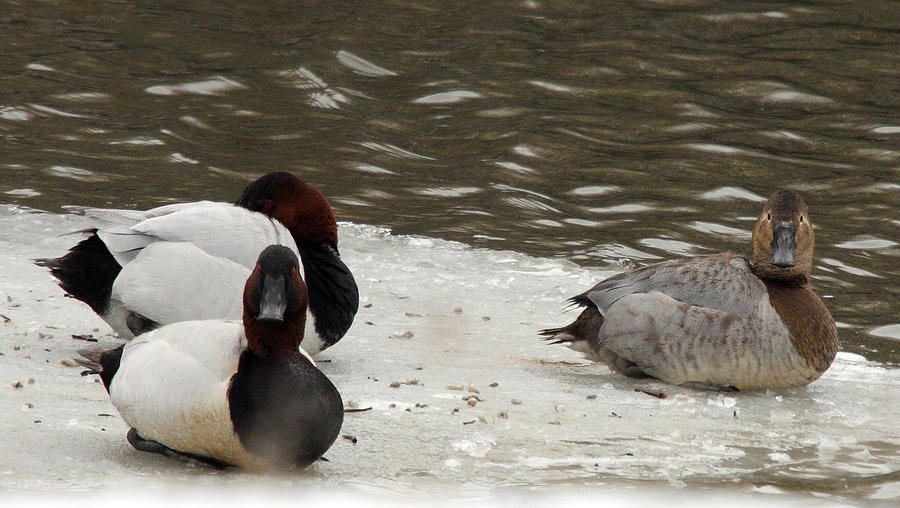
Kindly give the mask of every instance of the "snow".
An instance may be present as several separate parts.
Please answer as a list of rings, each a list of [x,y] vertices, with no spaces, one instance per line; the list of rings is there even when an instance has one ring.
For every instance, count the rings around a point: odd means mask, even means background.
[[[700,392],[619,376],[563,347],[544,344],[535,333],[542,328],[564,324],[576,316],[563,310],[566,298],[612,274],[559,260],[533,258],[519,253],[485,250],[431,238],[397,236],[377,227],[351,224],[340,225],[341,254],[359,283],[362,305],[351,330],[341,342],[318,357],[320,368],[334,381],[348,406],[373,410],[347,414],[341,436],[321,461],[305,471],[266,475],[236,470],[214,471],[133,450],[124,439],[127,429],[95,376],[80,376],[81,368],[65,366],[78,349],[118,345],[107,326],[81,302],[64,296],[45,269],[32,265],[32,258],[60,256],[81,237],[62,234],[89,226],[84,217],[51,214],[0,204],[0,490],[12,504],[52,500],[58,492],[76,493],[71,502],[108,504],[150,488],[148,503],[176,487],[188,495],[235,505],[244,490],[264,489],[275,504],[320,501],[429,504],[474,501],[555,503],[566,498],[571,504],[663,501],[670,504],[738,502],[827,505],[852,499],[898,499],[900,492],[893,483],[877,484],[879,475],[889,481],[900,467],[900,429],[896,394],[900,385],[900,371],[843,352],[821,379],[807,387],[766,392],[730,394]],[[669,397],[660,400],[634,389],[663,390]]]

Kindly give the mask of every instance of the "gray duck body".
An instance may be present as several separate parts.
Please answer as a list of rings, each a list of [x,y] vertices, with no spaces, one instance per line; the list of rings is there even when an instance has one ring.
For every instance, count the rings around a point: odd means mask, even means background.
[[[807,286],[808,275],[811,268],[812,232],[802,200],[788,208],[798,226],[799,245],[786,241],[777,226],[768,226],[784,218],[775,193],[754,227],[754,263],[729,253],[672,260],[651,265],[607,279],[571,300],[585,309],[575,322],[565,327],[542,331],[553,343],[562,343],[631,377],[652,377],[669,383],[703,389],[760,389],[808,384],[818,378],[832,363],[838,348],[838,334],[831,315],[819,297]],[[801,199],[793,191],[788,191],[788,201]],[[771,267],[770,260],[784,266]]]

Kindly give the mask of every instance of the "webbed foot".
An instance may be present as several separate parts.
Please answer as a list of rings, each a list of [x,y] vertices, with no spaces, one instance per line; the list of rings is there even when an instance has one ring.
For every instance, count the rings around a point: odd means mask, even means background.
[[[211,458],[180,452],[167,447],[155,441],[143,439],[134,428],[131,428],[126,435],[128,441],[136,450],[147,452],[160,454],[180,461],[207,466],[220,470],[227,468],[230,464]]]

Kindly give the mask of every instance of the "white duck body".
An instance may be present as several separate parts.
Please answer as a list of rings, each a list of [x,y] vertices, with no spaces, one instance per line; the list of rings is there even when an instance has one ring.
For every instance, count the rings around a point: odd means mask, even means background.
[[[309,301],[304,346],[308,351],[317,352],[338,342],[351,327],[359,302],[358,288],[350,270],[341,260],[338,248],[337,225],[333,210],[322,193],[290,173],[273,172],[256,179],[246,187],[235,204],[207,201],[167,205],[144,211],[88,208],[76,208],[77,212],[93,219],[94,227],[80,231],[88,235],[59,258],[36,259],[34,263],[48,268],[68,295],[87,304],[125,340],[158,327],[174,322],[207,318],[241,319],[240,290],[259,252],[270,245],[282,245],[301,258],[300,272],[308,287]]]
[[[270,244],[285,245],[299,256],[295,242],[286,227],[276,220],[238,206],[221,202],[202,201],[198,202],[168,205],[143,212],[109,209],[84,209],[84,214],[95,219],[109,223],[109,227],[100,227],[98,235],[116,259],[123,267],[129,262],[146,246],[160,241],[175,242],[190,242],[211,256],[225,258],[247,267],[253,266],[260,251]]]
[[[287,246],[299,257],[299,251],[289,231],[278,221],[261,214],[227,203],[203,201],[169,205],[145,211],[106,209],[84,209],[83,213],[103,224],[97,233],[122,269],[113,284],[108,308],[102,316],[122,338],[131,339],[134,335],[127,321],[133,313],[160,324],[168,324],[181,321],[209,319],[240,319],[242,312],[242,290],[259,253],[265,246],[274,244]],[[315,330],[315,319],[308,310],[303,346],[314,354],[322,349],[323,342]],[[305,276],[301,262],[301,275]]]
[[[205,320],[174,323],[142,335],[125,345],[118,369],[109,388],[110,399],[125,421],[140,434],[142,439],[163,443],[168,448],[199,457],[213,457],[222,462],[243,468],[258,469],[269,467],[269,462],[248,451],[241,443],[233,423],[228,394],[232,378],[237,372],[241,355],[248,347],[243,325],[238,321]],[[300,348],[301,353],[315,366],[314,360]]]
[[[213,457],[241,467],[260,467],[264,464],[242,446],[232,424],[227,394],[232,376],[236,373],[240,356],[246,348],[246,340],[241,322],[207,320],[175,323],[142,335],[125,346],[119,368],[110,386],[110,399],[125,421],[139,432],[142,438],[166,444],[170,448],[198,456]]]
[[[218,467],[234,466],[257,469],[305,467],[319,459],[337,438],[343,419],[343,403],[336,388],[300,346],[308,299],[307,287],[299,274],[299,260],[286,246],[272,245],[263,250],[242,291],[244,310],[241,321],[215,320],[187,321],[161,326],[113,350],[82,352],[87,366],[99,373],[113,404],[130,427],[127,440],[137,450],[196,460]]]
[[[224,318],[237,320],[242,314],[241,280],[246,280],[250,273],[249,268],[228,259],[209,255],[191,242],[157,242],[144,247],[134,260],[125,265],[113,284],[110,302],[110,313],[116,307],[122,307],[123,314],[132,310],[158,323]]]

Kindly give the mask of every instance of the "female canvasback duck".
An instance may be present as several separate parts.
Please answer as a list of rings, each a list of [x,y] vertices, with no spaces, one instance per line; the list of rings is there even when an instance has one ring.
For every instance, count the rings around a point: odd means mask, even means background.
[[[114,405],[131,428],[126,438],[136,449],[198,460],[220,468],[229,465],[258,469],[306,466],[320,458],[336,439],[343,421],[343,403],[336,388],[299,347],[305,325],[308,295],[295,254],[287,247],[272,245],[262,252],[243,290],[243,322],[219,320],[189,321],[166,325],[142,335],[115,350],[82,353],[89,361],[81,363],[98,371]]]
[[[752,230],[752,260],[726,253],[674,260],[651,265],[607,279],[570,300],[585,309],[573,324],[560,328],[540,332],[554,343],[564,343],[630,377],[652,377],[669,383],[700,389],[723,390],[746,390],[805,385],[817,379],[831,365],[840,344],[832,316],[819,297],[808,286],[812,266],[814,235],[806,204],[795,190],[779,190],[770,197]]]
[[[90,236],[76,245],[62,258],[36,260],[39,265],[48,266],[68,294],[86,303],[125,340],[162,325],[180,321],[206,319],[239,319],[242,314],[241,289],[261,250],[271,244],[283,244],[300,256],[304,277],[309,289],[309,317],[303,348],[314,354],[336,343],[348,330],[358,309],[358,289],[352,274],[339,257],[336,218],[325,197],[316,189],[289,173],[277,172],[263,176],[249,185],[235,204],[204,201],[163,206],[146,211],[103,209],[86,209],[81,212],[97,222],[98,228],[85,230]]]

